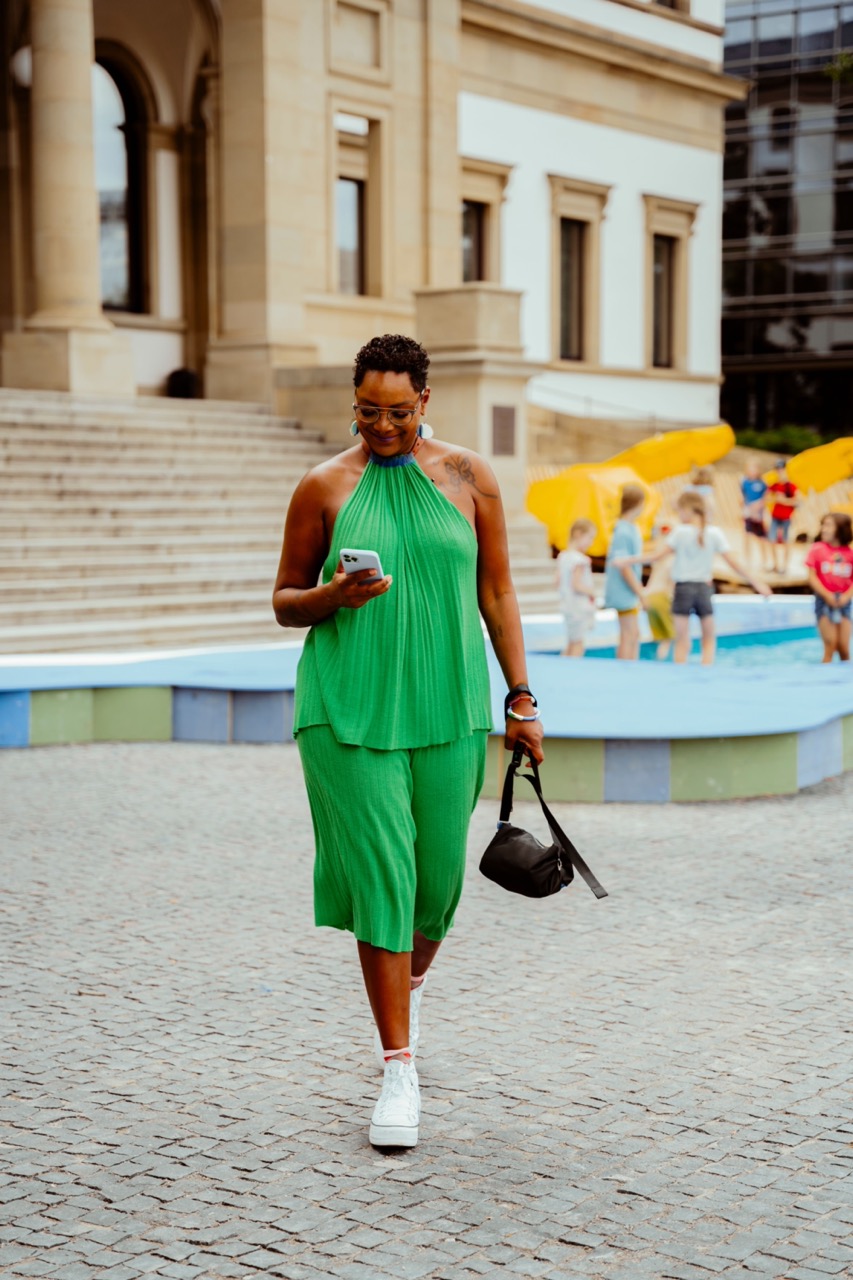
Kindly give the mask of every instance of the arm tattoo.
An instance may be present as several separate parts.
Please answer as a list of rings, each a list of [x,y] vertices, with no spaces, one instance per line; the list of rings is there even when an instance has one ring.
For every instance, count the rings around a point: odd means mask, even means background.
[[[461,455],[457,455],[444,461],[444,468],[447,475],[446,485],[453,492],[460,492],[463,484],[469,485],[482,496],[497,500],[498,494],[484,491],[477,484],[473,466],[469,459]]]

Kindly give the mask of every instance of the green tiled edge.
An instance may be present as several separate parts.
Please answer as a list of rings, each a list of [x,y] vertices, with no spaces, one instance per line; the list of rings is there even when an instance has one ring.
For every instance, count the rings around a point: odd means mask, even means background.
[[[89,742],[93,740],[94,728],[93,691],[89,689],[73,689],[69,690],[47,690],[33,691],[31,695],[30,745],[34,746]]]
[[[170,741],[172,736],[172,691],[170,687],[123,687],[94,690],[93,737],[95,741]]]
[[[797,792],[797,735],[792,733],[778,735],[696,740],[672,740],[671,745],[671,800],[676,801],[710,800],[786,794]]]
[[[842,718],[842,766],[845,771],[849,770],[853,770],[853,714]]]
[[[598,740],[552,738],[545,741],[546,758],[540,770],[543,791],[548,801],[602,802],[604,795],[604,741]],[[510,758],[503,748],[502,739],[493,734],[488,740],[486,778],[482,794],[486,799],[499,796],[506,768]],[[516,792],[519,797],[535,798],[528,784],[522,782]]]

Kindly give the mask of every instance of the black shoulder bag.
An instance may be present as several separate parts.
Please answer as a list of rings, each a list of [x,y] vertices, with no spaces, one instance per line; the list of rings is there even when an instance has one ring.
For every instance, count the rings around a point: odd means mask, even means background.
[[[504,889],[533,898],[541,898],[556,893],[572,882],[575,867],[595,896],[600,899],[608,895],[557,822],[544,800],[536,762],[531,758],[531,774],[524,774],[536,793],[555,843],[548,848],[528,832],[511,824],[509,818],[512,810],[514,780],[525,753],[525,748],[517,744],[505,777],[497,832],[483,854],[479,868],[481,873]]]

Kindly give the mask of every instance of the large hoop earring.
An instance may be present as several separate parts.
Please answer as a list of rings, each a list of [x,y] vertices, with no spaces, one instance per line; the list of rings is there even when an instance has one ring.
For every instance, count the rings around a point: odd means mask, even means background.
[[[351,436],[356,437],[359,433],[359,428],[357,420],[353,420],[350,426],[350,432]]]
[[[421,422],[418,427],[418,436],[422,439],[428,440],[433,438],[434,434],[434,431],[431,425],[426,422]]]

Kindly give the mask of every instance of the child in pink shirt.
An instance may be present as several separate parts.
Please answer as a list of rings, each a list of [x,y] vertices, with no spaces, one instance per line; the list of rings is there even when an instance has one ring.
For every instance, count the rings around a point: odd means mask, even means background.
[[[809,550],[805,563],[809,570],[809,581],[814,593],[817,624],[824,644],[823,663],[831,662],[836,651],[841,661],[849,661],[851,629],[851,602],[853,598],[853,524],[849,515],[842,513],[829,513],[822,518],[818,539]]]

